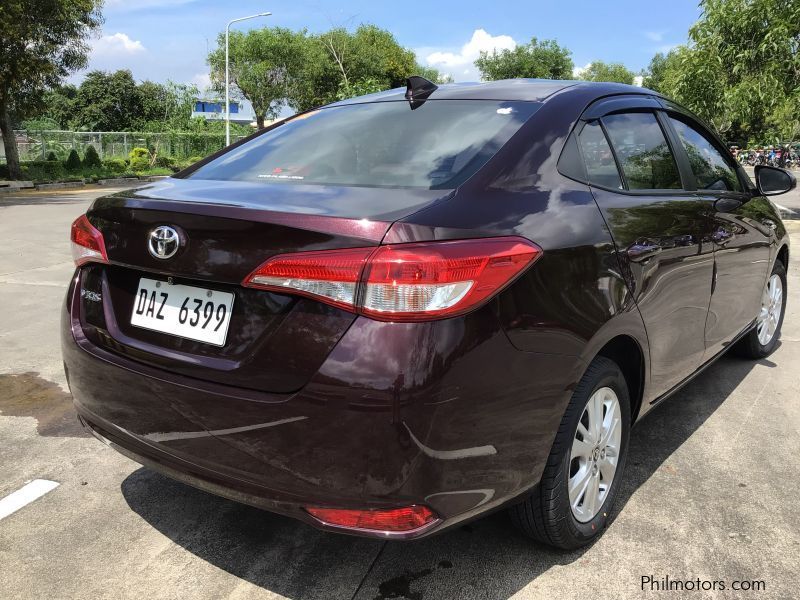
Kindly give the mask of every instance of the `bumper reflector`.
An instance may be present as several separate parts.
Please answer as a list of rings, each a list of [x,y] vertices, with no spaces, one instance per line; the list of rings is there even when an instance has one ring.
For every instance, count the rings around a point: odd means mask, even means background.
[[[361,510],[307,507],[305,510],[314,517],[325,524],[346,528],[391,532],[404,532],[418,529],[436,520],[436,516],[427,506],[413,505],[408,507],[386,510]]]

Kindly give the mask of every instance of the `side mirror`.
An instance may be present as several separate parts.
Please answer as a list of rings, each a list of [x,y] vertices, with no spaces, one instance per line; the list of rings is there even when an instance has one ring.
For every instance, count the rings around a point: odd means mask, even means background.
[[[755,168],[755,177],[758,190],[762,195],[777,195],[785,193],[795,188],[797,182],[793,174],[786,170],[780,168],[763,165],[757,165]]]

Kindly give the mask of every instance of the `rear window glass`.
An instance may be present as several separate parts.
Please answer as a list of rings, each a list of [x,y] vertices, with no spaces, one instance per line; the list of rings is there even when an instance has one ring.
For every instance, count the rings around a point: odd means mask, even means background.
[[[615,151],[629,190],[646,189],[680,189],[682,185],[676,164],[663,132],[654,114],[650,113],[627,113],[604,117],[603,121]]]
[[[611,149],[599,123],[595,121],[587,124],[580,133],[579,139],[581,152],[583,156],[588,179],[590,183],[607,188],[622,189],[622,185],[614,158]]]
[[[408,102],[377,102],[330,107],[296,117],[217,158],[188,176],[195,179],[383,187],[405,187],[449,189],[459,185],[484,165],[541,105],[533,102],[507,102],[476,100],[429,100],[412,111]]]

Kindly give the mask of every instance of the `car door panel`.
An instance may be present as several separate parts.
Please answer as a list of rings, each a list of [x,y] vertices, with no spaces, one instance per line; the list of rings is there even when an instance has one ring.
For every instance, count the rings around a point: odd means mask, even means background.
[[[594,195],[614,238],[622,271],[639,308],[647,331],[651,357],[651,399],[656,398],[684,379],[702,364],[705,348],[704,333],[713,276],[713,248],[709,240],[709,221],[705,202],[690,195],[628,195],[593,187]]]
[[[761,296],[770,261],[770,245],[773,234],[769,226],[770,204],[766,197],[754,196],[746,176],[728,154],[717,138],[689,115],[672,111],[665,120],[674,134],[678,151],[683,153],[692,176],[697,197],[708,204],[712,221],[711,240],[714,249],[715,273],[705,331],[706,359],[710,359],[722,350],[755,319],[761,304]]]
[[[713,236],[716,268],[715,283],[710,303],[705,335],[707,348],[706,358],[710,358],[720,352],[734,338],[756,318],[761,304],[761,296],[770,265],[770,246],[774,235],[768,225],[763,223],[772,214],[769,202],[765,197],[755,197],[731,212],[715,212]]]
[[[649,399],[655,399],[682,381],[701,365],[705,351],[704,331],[713,279],[713,245],[709,242],[710,216],[707,202],[686,190],[686,183],[670,143],[668,131],[648,103],[640,107],[626,107],[624,112],[604,115],[599,122],[614,160],[609,161],[602,141],[590,122],[579,132],[579,145],[582,149],[596,200],[614,239],[622,269],[646,326],[651,356]],[[612,187],[605,182],[616,181],[605,172],[611,167],[619,176],[619,184]]]

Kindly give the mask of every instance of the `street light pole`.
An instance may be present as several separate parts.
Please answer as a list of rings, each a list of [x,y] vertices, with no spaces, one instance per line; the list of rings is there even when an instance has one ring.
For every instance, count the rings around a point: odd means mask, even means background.
[[[230,110],[229,87],[229,40],[230,26],[234,23],[259,17],[271,16],[272,12],[265,12],[240,18],[233,19],[227,23],[225,37],[225,100],[226,146],[230,145]]]

